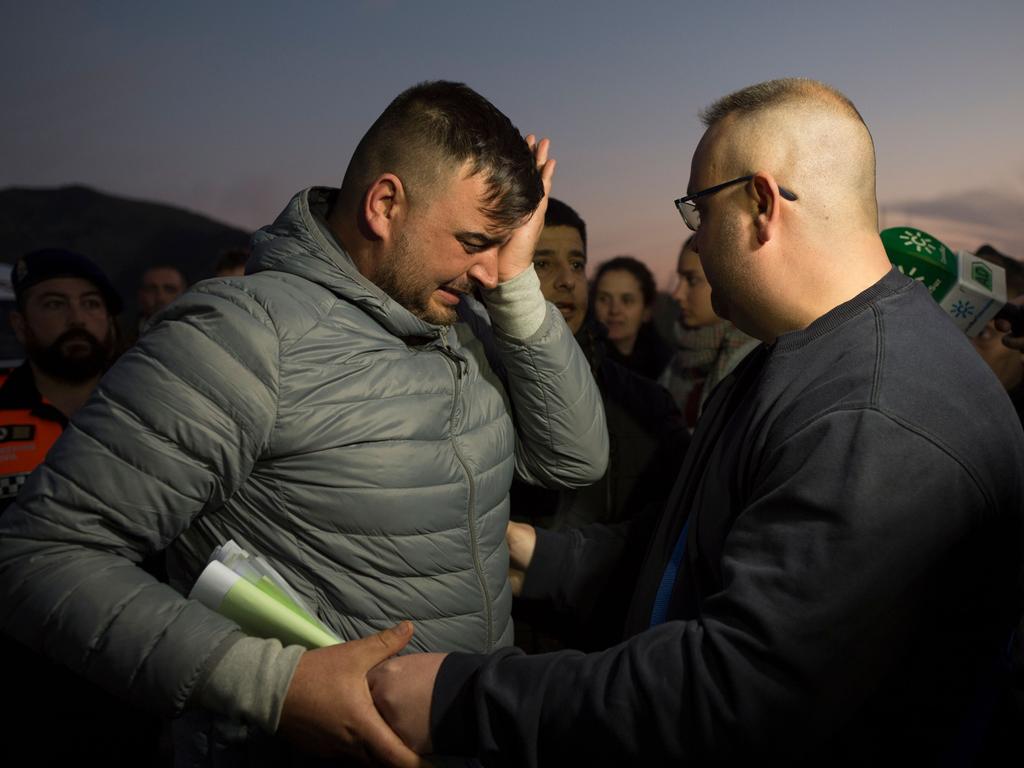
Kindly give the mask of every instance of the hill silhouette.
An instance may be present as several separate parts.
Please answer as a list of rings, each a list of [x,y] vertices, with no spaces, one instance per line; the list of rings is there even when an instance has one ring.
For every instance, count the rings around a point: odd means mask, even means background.
[[[143,272],[153,264],[173,264],[183,271],[190,283],[212,276],[212,264],[224,249],[248,247],[249,233],[198,214],[164,204],[134,200],[106,194],[84,186],[75,185],[48,189],[8,188],[0,190],[0,261],[13,264],[24,253],[43,247],[62,247],[86,254],[103,268],[125,300],[126,313],[134,314],[137,286]]]

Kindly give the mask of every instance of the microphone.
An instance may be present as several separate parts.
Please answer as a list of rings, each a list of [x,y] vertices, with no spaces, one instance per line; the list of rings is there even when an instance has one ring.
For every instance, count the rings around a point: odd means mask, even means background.
[[[1007,303],[1005,269],[964,250],[954,252],[932,235],[911,227],[893,227],[882,231],[880,236],[889,260],[904,274],[924,284],[936,301],[959,328],[970,337],[977,336],[990,319],[1005,319],[1011,323],[1013,336],[1024,334],[1024,311],[1019,305]]]

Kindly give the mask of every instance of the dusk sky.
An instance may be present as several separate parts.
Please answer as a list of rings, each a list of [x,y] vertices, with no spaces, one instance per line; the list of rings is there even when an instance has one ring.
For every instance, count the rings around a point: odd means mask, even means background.
[[[985,241],[1019,258],[1024,251],[1024,1],[805,2],[517,3],[379,1],[262,3],[0,2],[0,187],[85,184],[109,193],[175,204],[251,230],[271,221],[295,191],[316,184],[338,185],[357,140],[395,95],[417,81],[441,78],[465,81],[493,101],[521,130],[550,136],[558,163],[554,194],[574,206],[588,222],[591,264],[624,252],[645,259],[668,289],[676,253],[686,231],[671,202],[686,189],[691,154],[702,132],[697,113],[716,98],[753,82],[784,76],[808,76],[836,85],[856,103],[873,133],[878,151],[878,193],[885,226],[913,223],[957,248],[974,248]]]

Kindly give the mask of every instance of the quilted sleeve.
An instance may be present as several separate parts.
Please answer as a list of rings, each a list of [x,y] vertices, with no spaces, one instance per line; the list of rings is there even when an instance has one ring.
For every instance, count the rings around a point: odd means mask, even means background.
[[[237,285],[207,283],[185,295],[166,310],[152,330],[109,371],[0,522],[0,621],[8,633],[127,699],[170,714],[180,711],[197,685],[238,636],[236,625],[155,580],[136,565],[144,556],[167,547],[199,514],[212,513],[242,484],[267,443],[274,422],[278,395],[278,334],[262,304]]]

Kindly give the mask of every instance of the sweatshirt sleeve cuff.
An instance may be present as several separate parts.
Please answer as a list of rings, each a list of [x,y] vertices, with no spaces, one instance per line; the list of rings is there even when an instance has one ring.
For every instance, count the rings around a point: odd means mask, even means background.
[[[276,732],[285,697],[300,658],[306,648],[296,645],[285,647],[276,639],[243,637],[231,646],[212,669],[203,686],[198,691],[194,701],[199,707],[257,726],[270,733]]]
[[[530,338],[541,328],[547,313],[546,304],[535,269],[529,267],[515,277],[503,283],[498,284],[494,289],[483,291],[483,298],[493,325],[504,335],[512,340],[523,341]]]
[[[449,653],[439,668],[432,697],[430,717],[430,727],[434,753],[448,755],[475,755],[479,750],[479,740],[475,717],[475,697],[473,693],[473,684],[479,670],[487,660],[488,656],[459,653]]]

